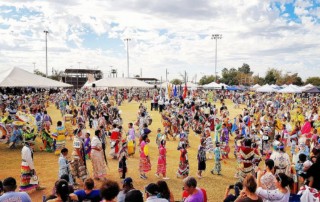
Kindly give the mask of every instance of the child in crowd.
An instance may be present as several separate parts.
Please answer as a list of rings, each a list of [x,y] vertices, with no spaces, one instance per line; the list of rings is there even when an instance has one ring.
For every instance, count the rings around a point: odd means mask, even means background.
[[[129,123],[128,126],[127,140],[128,142],[128,154],[129,156],[133,156],[135,152],[136,148],[135,133],[134,126],[133,128],[133,123]]]
[[[161,133],[161,129],[159,128],[158,127],[156,139],[156,143],[158,146],[159,148],[161,140],[165,138],[165,136]]]
[[[127,142],[124,138],[122,141],[122,146],[118,154],[118,159],[119,163],[118,170],[121,179],[125,179],[126,177],[127,168],[126,161],[128,157],[128,153]]]
[[[91,147],[91,143],[90,134],[88,131],[85,135],[85,155],[86,159],[90,159]]]
[[[221,175],[221,161],[220,163],[221,159],[221,155],[220,144],[219,142],[216,142],[216,148],[214,150],[214,155],[215,165],[214,169],[211,170],[211,173],[214,174],[214,171],[217,172],[218,175]]]
[[[206,155],[205,140],[203,137],[200,142],[200,144],[198,150],[197,158],[198,162],[198,178],[202,178],[202,172],[205,171],[206,167]]]

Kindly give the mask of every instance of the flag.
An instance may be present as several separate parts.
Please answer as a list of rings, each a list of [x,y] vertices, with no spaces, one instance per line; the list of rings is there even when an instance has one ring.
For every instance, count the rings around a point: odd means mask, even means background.
[[[178,94],[177,93],[177,88],[175,84],[173,94],[175,98]]]
[[[187,83],[185,83],[185,85],[183,93],[183,98],[186,98],[187,96],[188,91],[187,87]]]
[[[168,87],[168,93],[167,91],[168,95],[168,99],[170,99],[172,94],[172,85],[169,83],[167,87]]]

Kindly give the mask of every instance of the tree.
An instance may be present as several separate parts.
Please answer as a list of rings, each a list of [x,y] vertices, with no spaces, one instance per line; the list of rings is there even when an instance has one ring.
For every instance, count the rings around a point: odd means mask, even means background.
[[[238,75],[238,71],[234,68],[229,69],[229,70],[226,68],[225,67],[222,71],[222,77],[221,82],[226,84],[229,85],[237,85],[239,84]]]
[[[54,80],[60,81],[64,75],[64,72],[63,71],[53,70],[53,74],[50,76],[48,77]]]
[[[135,75],[134,78],[140,78],[140,75]]]
[[[258,76],[260,75],[257,75],[253,76],[253,83],[256,84],[263,85],[265,82],[264,78],[260,77]]]
[[[275,71],[269,70],[266,74],[265,79],[264,79],[266,84],[275,84],[277,80],[276,76],[274,72]]]
[[[211,83],[214,81],[215,81],[215,76],[213,75],[206,76],[206,75],[202,77],[199,82],[200,85],[203,85]]]
[[[46,74],[37,69],[35,69],[34,72],[34,74],[41,76],[46,77]]]
[[[252,74],[254,73],[249,70],[251,70],[249,65],[245,63],[242,65],[243,66],[238,68],[238,72],[241,72],[245,74]]]
[[[311,77],[307,78],[307,79],[305,83],[307,84],[311,84],[315,86],[320,86],[320,77]]]
[[[181,85],[182,83],[183,82],[179,79],[173,79],[171,82],[172,84],[177,85]]]

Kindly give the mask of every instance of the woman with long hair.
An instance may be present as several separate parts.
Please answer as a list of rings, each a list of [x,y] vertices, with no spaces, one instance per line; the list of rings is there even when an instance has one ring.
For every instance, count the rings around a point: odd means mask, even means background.
[[[293,183],[293,179],[287,176],[286,174],[282,173],[276,174],[275,177],[276,178],[275,182],[277,189],[273,190],[270,190],[262,188],[261,178],[264,174],[264,172],[260,171],[258,172],[257,183],[258,187],[256,191],[256,194],[262,198],[264,200],[282,202],[288,202],[289,200],[290,194],[290,190],[288,186],[292,185]]]
[[[164,180],[166,180],[170,178],[166,177],[166,149],[165,147],[166,143],[166,139],[165,141],[164,139],[160,141],[159,152],[158,162],[157,171],[155,175],[159,178],[161,173],[161,176],[162,174]]]
[[[149,149],[148,144],[149,140],[147,135],[143,135],[141,138],[140,149],[140,162],[139,164],[140,178],[145,179],[147,179],[146,174],[147,171],[148,173],[151,169],[151,165],[149,155]]]
[[[162,198],[166,199],[170,202],[174,202],[174,198],[172,193],[169,188],[166,182],[162,180],[161,180],[157,182],[158,188],[159,189],[158,198]]]
[[[187,152],[186,145],[185,143],[182,143],[180,150],[180,160],[179,167],[177,173],[177,177],[181,177],[185,178],[186,177],[189,175],[189,167],[188,156]]]
[[[95,135],[92,139],[91,146],[91,159],[92,161],[94,178],[98,180],[101,179],[105,178],[106,174],[106,163],[104,157],[102,146],[102,143],[100,138],[101,134],[101,130],[97,130],[95,131]]]
[[[236,202],[261,202],[263,201],[261,197],[260,197],[255,193],[257,188],[257,183],[253,175],[249,174],[248,174],[243,181],[243,188],[239,195],[235,201]]]
[[[67,181],[63,179],[59,179],[61,180],[56,181],[55,186],[56,198],[49,200],[46,201],[49,202],[65,202],[78,201],[78,197],[74,194],[70,194],[69,191],[69,186]]]

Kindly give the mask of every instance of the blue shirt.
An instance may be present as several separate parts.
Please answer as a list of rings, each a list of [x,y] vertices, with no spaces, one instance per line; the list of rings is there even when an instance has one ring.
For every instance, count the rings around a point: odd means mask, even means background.
[[[8,192],[4,193],[1,197],[0,195],[0,201],[3,202],[13,202],[11,201],[18,202],[31,202],[31,198],[29,196],[26,192]]]
[[[98,190],[93,190],[87,195],[84,190],[79,190],[74,193],[78,196],[78,201],[81,202],[84,200],[91,200],[91,202],[99,202],[103,199],[100,196],[100,191]]]

